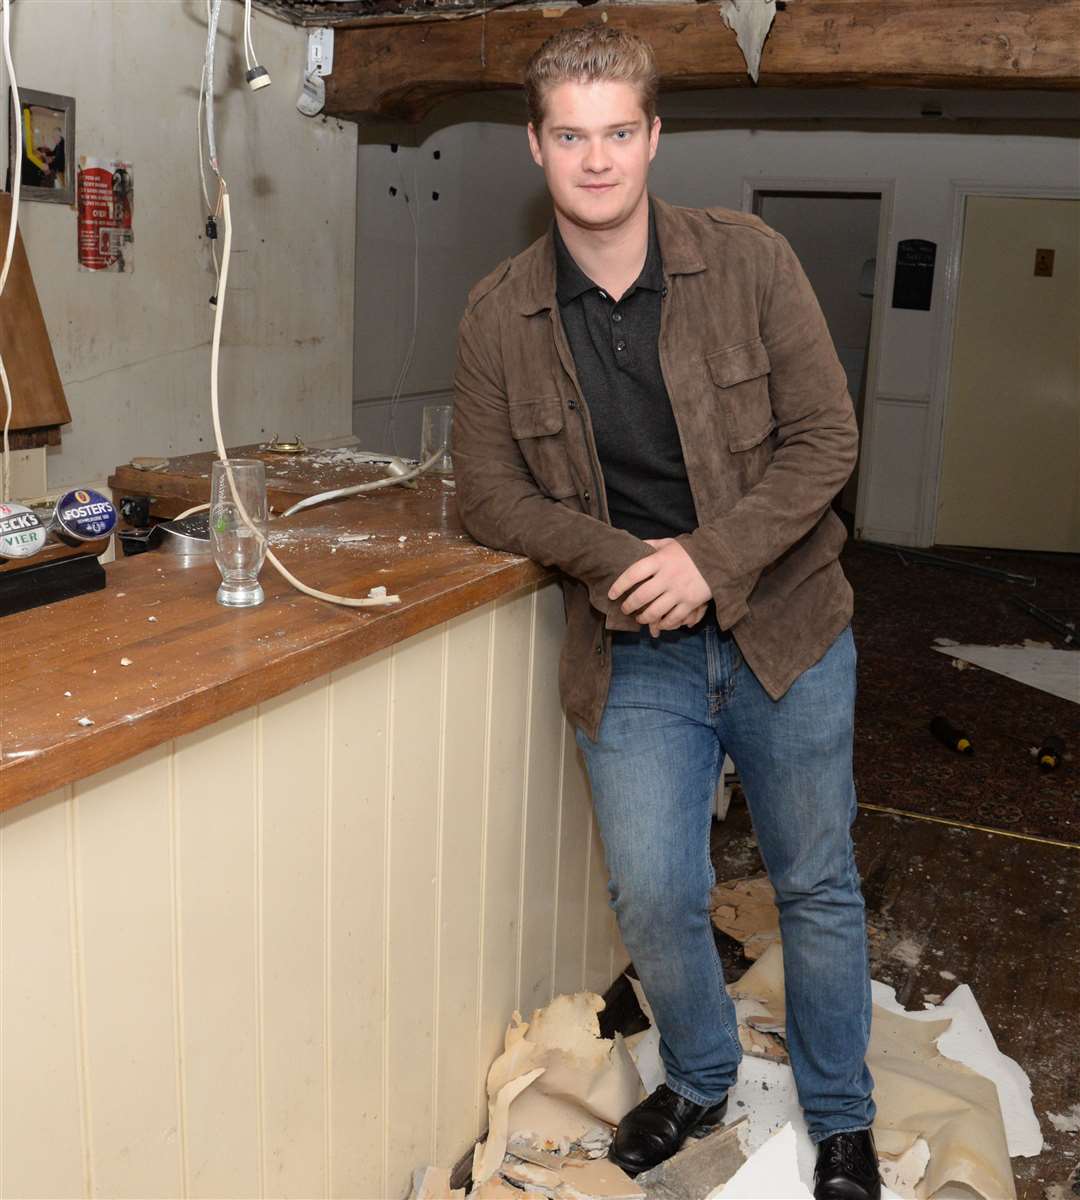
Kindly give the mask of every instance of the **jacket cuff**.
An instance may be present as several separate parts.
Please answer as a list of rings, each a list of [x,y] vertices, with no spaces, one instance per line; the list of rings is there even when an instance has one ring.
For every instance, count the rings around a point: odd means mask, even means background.
[[[714,535],[706,534],[700,527],[692,532],[675,538],[687,552],[709,587],[715,606],[718,625],[723,630],[730,629],[749,612],[747,601],[760,573],[738,575],[732,559]]]

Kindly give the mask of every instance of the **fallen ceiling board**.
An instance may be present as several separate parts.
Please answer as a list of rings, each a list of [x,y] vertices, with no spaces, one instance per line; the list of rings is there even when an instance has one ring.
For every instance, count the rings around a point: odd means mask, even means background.
[[[796,1147],[796,1133],[791,1124],[787,1123],[743,1164],[732,1178],[720,1189],[710,1194],[710,1200],[813,1200],[812,1193],[800,1177]]]
[[[997,646],[965,645],[933,646],[934,650],[951,658],[957,658],[1005,676],[1058,697],[1080,704],[1080,651],[1056,649],[1048,645],[1030,644],[1022,646]]]
[[[758,78],[763,46],[776,15],[776,0],[723,0],[722,13],[725,23],[736,33],[737,41],[746,61],[748,72],[756,84]]]

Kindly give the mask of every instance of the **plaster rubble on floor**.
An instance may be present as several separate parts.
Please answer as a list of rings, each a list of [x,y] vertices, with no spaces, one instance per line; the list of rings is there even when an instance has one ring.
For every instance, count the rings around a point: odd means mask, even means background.
[[[597,1015],[604,1007],[602,998],[590,992],[556,997],[548,1007],[536,1011],[527,1023],[515,1012],[504,1036],[504,1051],[491,1066],[488,1076],[489,1136],[474,1149],[473,1183],[480,1184],[494,1175],[506,1157],[508,1142],[516,1135],[527,1135],[530,1140],[553,1143],[594,1138],[598,1121],[613,1127],[643,1096],[640,1077],[623,1039],[618,1035],[613,1039],[601,1039]]]
[[[1062,1114],[1047,1112],[1046,1115],[1057,1132],[1080,1132],[1080,1103],[1076,1103]]]
[[[874,1078],[877,1113],[875,1128],[884,1179],[903,1197],[945,1196],[959,1185],[992,1200],[1015,1196],[1009,1155],[1036,1155],[1042,1149],[1042,1136],[1031,1102],[1030,1082],[1018,1064],[1000,1053],[970,989],[960,984],[942,1005],[911,1013],[902,1009],[888,985],[872,981],[873,1019],[867,1062]],[[803,1181],[811,1182],[815,1155],[798,1104],[789,1065],[745,1056],[729,1100],[729,1117],[749,1116],[742,1149],[751,1156],[789,1119],[795,1132]],[[782,944],[768,941],[763,952],[739,980],[729,986],[741,1027],[783,1035],[785,1015]],[[743,915],[734,919],[744,940],[753,939],[755,924]],[[643,1064],[647,1071],[663,1070],[658,1062]],[[716,889],[730,897],[732,883]],[[763,917],[762,926],[768,928],[772,918]]]
[[[1027,640],[1021,645],[965,645],[933,646],[933,650],[984,668],[1061,698],[1080,704],[1080,650],[1056,649],[1048,643]]]

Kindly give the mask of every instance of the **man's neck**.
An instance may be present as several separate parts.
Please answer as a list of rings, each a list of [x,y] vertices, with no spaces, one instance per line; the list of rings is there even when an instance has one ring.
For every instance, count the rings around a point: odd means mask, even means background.
[[[556,211],[555,218],[564,243],[576,263],[587,276],[611,295],[617,301],[639,276],[647,258],[649,227],[648,193],[643,193],[641,202],[628,219],[615,229],[592,230],[579,226]]]

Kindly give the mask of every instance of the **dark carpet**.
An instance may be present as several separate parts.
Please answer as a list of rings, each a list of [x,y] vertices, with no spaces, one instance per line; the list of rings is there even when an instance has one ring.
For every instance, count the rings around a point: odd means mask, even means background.
[[[1038,578],[1036,588],[909,562],[857,542],[849,542],[841,560],[855,593],[854,629],[859,656],[856,719],[855,771],[860,801],[1021,833],[1080,843],[1080,706],[987,670],[954,668],[951,658],[932,649],[936,637],[948,638],[962,644],[1019,644],[1030,638],[1065,650],[1067,644],[1047,626],[1012,605],[1015,595],[1080,626],[1080,556],[935,548],[934,553]],[[970,737],[975,754],[962,756],[934,739],[928,731],[929,721],[940,714]],[[1041,772],[1031,751],[1053,733],[1064,740],[1067,755],[1056,771]],[[1080,649],[1075,651],[1080,677]]]

